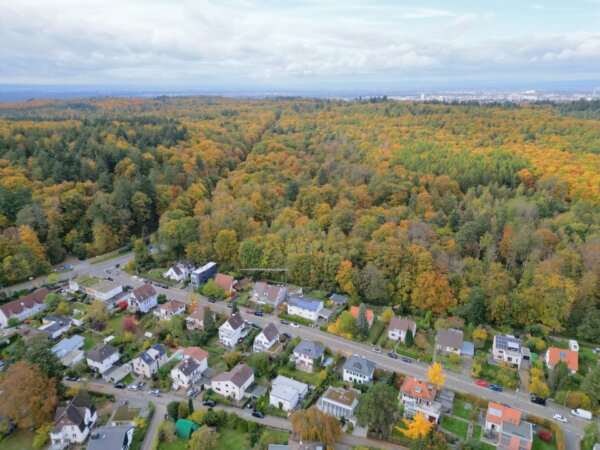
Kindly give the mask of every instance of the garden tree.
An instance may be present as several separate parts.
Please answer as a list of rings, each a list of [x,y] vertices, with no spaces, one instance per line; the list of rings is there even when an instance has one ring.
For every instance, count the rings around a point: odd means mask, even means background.
[[[398,428],[404,435],[411,439],[415,440],[426,437],[430,433],[433,428],[433,423],[426,419],[424,415],[420,411],[411,419],[404,419],[405,424],[407,425],[407,429],[401,429],[399,426]]]
[[[367,317],[367,309],[364,303],[361,303],[358,314],[355,326],[355,330],[357,335],[364,337],[368,336],[369,332],[369,325]]]
[[[456,304],[456,299],[453,294],[447,278],[442,273],[434,271],[427,271],[418,275],[415,282],[415,286],[412,292],[411,299],[413,307],[421,309],[430,310],[437,314],[441,314],[447,311]]]
[[[201,409],[192,412],[188,418],[188,420],[190,420],[198,424],[198,425],[202,425],[204,424],[204,420],[207,410]]]
[[[556,393],[567,379],[569,375],[568,368],[566,362],[560,359],[555,365],[549,372],[548,381],[548,386],[552,394]]]
[[[315,441],[319,441],[324,443],[329,446],[332,446],[341,438],[342,432],[338,418],[326,414],[315,408],[306,410],[299,410],[292,412],[289,418],[293,432],[302,440]]]
[[[238,249],[239,245],[236,230],[222,230],[217,233],[214,246],[217,259],[221,262],[229,265],[229,267],[233,268],[238,266]]]
[[[223,355],[223,359],[226,363],[229,369],[233,368],[237,363],[241,360],[242,356],[241,352],[237,351],[232,351],[228,352]]]
[[[384,383],[376,383],[373,387],[359,397],[359,403],[357,407],[356,414],[359,425],[363,426],[367,426],[377,434],[383,436],[388,436],[391,424],[395,421],[395,413],[398,408],[398,404],[396,392],[394,388]]]
[[[145,242],[140,239],[136,239],[133,244],[134,254],[134,267],[137,272],[143,271],[153,266],[154,262],[152,257]]]
[[[17,361],[7,369],[0,383],[0,390],[2,394],[0,398],[0,412],[11,419],[21,428],[37,428],[51,419],[58,401],[56,389],[56,379],[50,378],[37,366],[28,361]]]
[[[542,398],[546,398],[550,396],[551,391],[545,382],[541,378],[532,376],[530,380],[529,389],[530,393]]]
[[[600,442],[600,427],[597,422],[592,422],[585,425],[584,430],[584,435],[580,445],[582,450],[592,450],[596,443]]]
[[[409,328],[406,332],[405,337],[404,343],[407,348],[411,348],[413,346],[414,342],[413,334],[412,329]]]
[[[202,294],[210,298],[223,299],[226,297],[225,291],[216,283],[214,279],[210,278],[201,288]]]
[[[334,323],[331,323],[328,327],[328,332],[340,335],[347,338],[351,338],[354,332],[355,328],[356,320],[352,314],[348,311],[343,311],[338,317]]]
[[[208,426],[204,426],[192,433],[191,437],[188,443],[189,450],[211,450],[217,447],[219,442],[220,436],[216,429]]]
[[[138,324],[137,319],[133,316],[126,316],[128,317],[123,318],[121,322],[121,326],[122,330],[129,332],[135,332],[137,328]]]
[[[189,414],[188,403],[186,402],[180,401],[178,407],[178,418],[187,418],[187,417]]]
[[[265,376],[269,373],[270,363],[268,354],[264,352],[253,352],[247,359],[246,363],[262,376]]]
[[[443,368],[440,362],[434,362],[428,369],[427,375],[429,382],[433,385],[438,389],[442,387],[445,381],[446,375],[443,371]]]
[[[61,301],[65,299],[62,295],[54,293],[50,293],[45,297],[44,302],[48,308],[52,310],[56,308]]]
[[[172,401],[168,403],[167,408],[167,413],[175,422],[179,418],[179,414],[180,404],[182,402],[176,401]]]
[[[350,295],[356,294],[357,292],[355,285],[355,278],[356,276],[353,268],[352,261],[345,260],[341,262],[335,278],[340,287],[342,291]]]
[[[53,424],[49,422],[42,425],[36,430],[34,439],[32,444],[32,448],[36,450],[39,449],[45,448],[48,443],[50,439],[50,432],[52,428]]]
[[[61,361],[51,349],[54,343],[46,335],[38,335],[31,338],[26,345],[17,347],[15,354],[16,360],[25,360],[33,364],[38,368],[49,378],[55,380],[55,386],[60,392],[65,391],[61,381],[63,376],[63,367]]]
[[[475,345],[478,347],[482,347],[485,343],[488,337],[488,333],[486,329],[484,328],[478,328],[473,331],[472,336],[475,341]]]
[[[211,309],[207,306],[204,306],[203,328],[206,333],[210,335],[211,334],[215,332],[216,328],[215,318],[214,314]]]
[[[96,300],[92,302],[89,309],[87,314],[90,321],[94,324],[105,324],[108,320],[110,316],[106,305],[104,302]]]
[[[392,318],[393,316],[394,318],[394,313],[392,309],[390,308],[385,308],[381,314],[381,319],[386,325],[389,324]]]
[[[600,386],[600,365],[596,364],[596,366],[590,371],[587,374],[582,385],[582,389],[589,397],[591,401],[596,409],[600,404],[600,389],[597,387]]]

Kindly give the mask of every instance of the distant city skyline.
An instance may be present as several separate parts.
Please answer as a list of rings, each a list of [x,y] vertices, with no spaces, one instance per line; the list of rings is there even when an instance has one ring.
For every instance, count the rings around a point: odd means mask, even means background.
[[[186,89],[205,91],[281,90],[287,92],[316,90],[378,90],[399,91],[408,89],[529,87],[542,89],[546,86],[577,86],[582,83],[592,89],[600,84],[600,0],[549,1],[529,2],[510,0],[470,1],[334,1],[330,0],[258,1],[109,0],[105,1],[50,0],[0,0],[0,85],[125,86],[129,88]]]

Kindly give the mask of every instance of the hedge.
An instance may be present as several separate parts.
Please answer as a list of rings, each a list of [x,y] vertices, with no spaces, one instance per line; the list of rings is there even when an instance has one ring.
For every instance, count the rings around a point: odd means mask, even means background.
[[[295,315],[291,315],[286,313],[279,313],[278,318],[286,320],[297,323],[301,325],[308,326],[310,326],[314,323],[308,319],[303,318]]]
[[[565,450],[566,446],[564,437],[564,433],[559,425],[547,419],[541,418],[537,416],[532,415],[528,415],[527,418],[528,421],[539,426],[549,429],[553,432],[556,440],[556,444],[557,450]]]

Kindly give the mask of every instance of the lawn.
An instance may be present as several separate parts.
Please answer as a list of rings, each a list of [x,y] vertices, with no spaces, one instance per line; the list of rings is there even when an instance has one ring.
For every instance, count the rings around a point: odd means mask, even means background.
[[[294,379],[307,384],[316,386],[320,385],[321,381],[319,376],[320,372],[312,373],[301,371],[296,369],[290,370],[286,367],[280,367],[278,370],[278,374],[284,376]]]
[[[551,442],[545,442],[538,437],[539,436],[534,436],[532,450],[557,450],[556,441],[554,437],[554,435]]]
[[[467,439],[468,423],[462,421],[452,417],[448,416],[443,416],[441,424],[442,428],[464,439]]]
[[[148,271],[143,272],[139,275],[146,279],[152,280],[157,282],[171,286],[173,286],[176,284],[171,280],[162,277],[163,273],[167,271],[167,268],[155,268]]]
[[[245,433],[236,430],[220,428],[222,429],[219,429],[220,437],[216,450],[222,450],[241,449],[250,448],[247,438]]]
[[[450,362],[448,357],[445,355],[438,355],[438,361],[441,362],[444,368],[451,371],[456,373],[460,373],[461,371],[461,365],[454,364]]]
[[[4,450],[20,450],[30,448],[32,448],[33,438],[34,440],[35,433],[30,430],[23,429],[19,429],[14,432],[0,441],[0,447]]]
[[[480,440],[481,438],[482,427],[479,425],[477,425],[474,430],[473,435],[473,439],[476,440]]]
[[[403,439],[401,438],[406,438],[406,437],[402,431],[397,428],[403,429],[407,429],[407,427],[404,421],[405,420],[400,420],[395,423],[393,428],[392,431],[392,436]]]
[[[382,334],[385,330],[385,323],[377,320],[373,324],[369,332],[368,341],[369,342],[373,344],[376,344]]]
[[[82,349],[85,351],[88,351],[96,347],[97,344],[103,341],[103,339],[101,335],[94,333],[90,331],[86,331],[83,335],[84,339],[84,344]]]
[[[123,255],[129,252],[129,250],[123,250],[119,251],[115,251],[102,256],[99,256],[93,259],[90,263],[91,265],[99,264],[118,257]]]
[[[113,418],[113,421],[130,421],[134,419],[139,416],[141,409],[139,408],[119,407],[116,412]]]
[[[473,405],[461,399],[456,399],[454,403],[453,414],[457,416],[465,419],[469,421],[474,410]]]

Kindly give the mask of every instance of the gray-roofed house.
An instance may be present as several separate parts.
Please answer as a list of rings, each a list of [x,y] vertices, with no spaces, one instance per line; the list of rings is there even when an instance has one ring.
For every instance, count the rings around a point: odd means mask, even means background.
[[[268,352],[275,344],[279,343],[279,332],[274,324],[271,322],[256,336],[253,345],[253,352]]]
[[[129,305],[134,311],[138,311],[142,313],[146,313],[150,310],[158,305],[158,294],[154,288],[151,284],[144,284],[134,289],[129,297]]]
[[[236,401],[240,401],[244,396],[246,390],[254,381],[254,370],[245,364],[239,364],[231,370],[227,372],[224,372],[213,377],[211,385],[213,391],[228,398],[232,398]]]
[[[73,444],[80,444],[84,442],[96,422],[98,418],[95,406],[92,403],[88,394],[84,392],[80,392],[64,407],[59,407],[55,414],[55,421],[50,432],[50,437],[52,444],[51,448],[64,448]]]
[[[455,353],[459,355],[461,354],[463,343],[463,334],[462,330],[453,329],[452,327],[448,329],[441,329],[437,332],[435,341],[437,350],[447,353]]]
[[[344,295],[336,294],[332,294],[329,298],[334,304],[338,306],[342,306],[346,304],[348,301],[348,297]]]
[[[47,315],[42,319],[43,325],[39,329],[47,335],[53,339],[55,339],[59,337],[70,329],[72,321],[70,318],[58,315]]]
[[[267,304],[276,307],[280,305],[285,298],[287,290],[284,286],[271,285],[265,282],[256,282],[250,292],[250,296],[252,300],[260,304]]]
[[[109,345],[103,344],[96,348],[87,352],[86,357],[88,366],[92,369],[102,374],[106,372],[119,360],[120,356],[119,350],[115,347]]]
[[[83,352],[80,350],[83,346],[85,341],[83,337],[78,335],[75,335],[68,338],[63,339],[53,346],[51,350],[61,361],[63,365],[68,367],[82,360],[84,356]]]
[[[270,405],[280,409],[284,411],[289,411],[295,408],[299,400],[299,396],[298,392],[294,389],[288,386],[279,385],[277,386],[273,386],[269,395],[269,399]]]
[[[347,382],[362,384],[366,384],[372,381],[375,368],[375,363],[363,357],[355,355],[350,355],[343,367],[343,380]]]
[[[274,379],[272,380],[271,385],[272,387],[279,386],[285,386],[290,387],[294,389],[298,392],[300,398],[304,398],[308,392],[308,385],[299,381],[280,375],[279,375]]]
[[[145,350],[132,360],[133,369],[134,373],[150,378],[168,361],[168,359],[165,347],[160,344],[154,344],[154,345]]]
[[[134,427],[129,425],[123,426],[105,426],[97,428],[91,435],[88,443],[87,450],[128,450],[133,440]]]
[[[246,335],[245,330],[245,325],[243,319],[239,313],[235,313],[219,327],[219,342],[229,348],[231,348],[237,344],[239,340]]]
[[[413,320],[400,318],[401,317],[394,316],[390,321],[388,329],[388,338],[391,340],[405,342],[406,336],[407,331],[410,330],[414,339],[416,332],[416,324]]]
[[[312,372],[315,367],[319,367],[325,350],[325,346],[307,340],[303,340],[293,349],[293,354],[296,364],[296,368],[303,371]]]

